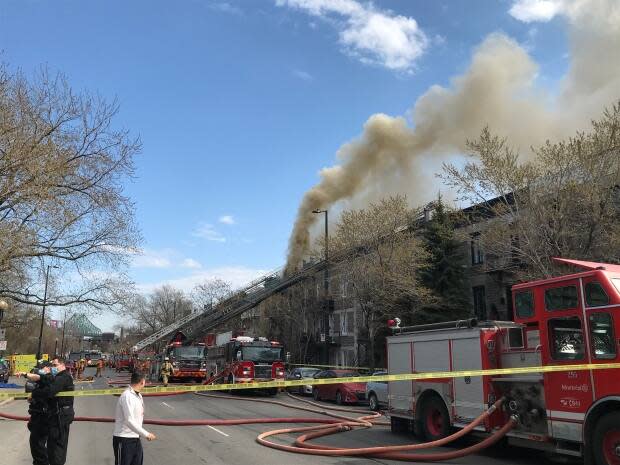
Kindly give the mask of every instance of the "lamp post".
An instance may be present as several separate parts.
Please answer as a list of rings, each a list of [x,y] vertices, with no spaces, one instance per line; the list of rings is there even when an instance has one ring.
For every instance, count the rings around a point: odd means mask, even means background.
[[[0,331],[1,329],[1,324],[4,316],[4,312],[8,309],[8,304],[5,300],[1,299],[0,300]]]
[[[324,273],[324,311],[322,321],[326,339],[329,337],[329,246],[328,223],[328,209],[321,210],[317,209],[311,213],[318,214],[324,213],[324,237],[325,247],[324,258],[325,262]],[[328,356],[327,343],[325,346],[325,350],[322,361],[326,363],[328,362]]]
[[[48,265],[47,267],[46,274],[44,292],[44,296],[42,310],[40,329],[36,359],[40,360],[42,355],[41,350],[42,343],[44,322],[46,306],[48,285],[49,278],[50,268],[59,268],[56,266]]]
[[[56,336],[55,341],[54,354],[54,358],[58,357],[58,351],[57,353],[58,345],[58,339]]]
[[[8,308],[8,304],[5,300],[1,299],[0,300],[0,328],[4,315],[5,312]]]

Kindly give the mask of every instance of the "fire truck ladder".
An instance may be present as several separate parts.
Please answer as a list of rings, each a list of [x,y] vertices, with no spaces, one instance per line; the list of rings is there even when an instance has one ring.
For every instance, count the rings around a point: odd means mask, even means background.
[[[177,331],[182,331],[189,340],[195,339],[205,332],[234,318],[250,310],[270,296],[287,288],[325,268],[325,261],[318,261],[291,275],[283,276],[282,270],[273,271],[254,280],[241,289],[233,292],[230,296],[221,300],[213,309],[209,308],[204,311],[191,314],[154,333],[136,344],[133,348],[134,351],[139,351],[151,345]]]
[[[203,315],[203,312],[196,312],[188,315],[159,330],[146,338],[142,340],[132,347],[134,351],[139,351],[145,348],[176,331],[180,328]]]

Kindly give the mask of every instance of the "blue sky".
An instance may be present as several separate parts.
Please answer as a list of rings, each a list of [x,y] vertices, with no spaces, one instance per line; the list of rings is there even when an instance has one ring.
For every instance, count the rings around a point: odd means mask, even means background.
[[[144,256],[135,258],[130,275],[146,291],[168,280],[186,290],[204,278],[219,276],[239,285],[260,273],[283,265],[288,238],[302,194],[318,180],[317,171],[334,163],[337,147],[359,134],[364,123],[373,112],[405,116],[418,97],[434,84],[444,84],[467,67],[473,48],[491,32],[502,31],[525,46],[541,66],[540,80],[552,88],[566,70],[566,38],[562,20],[531,24],[508,13],[514,2],[493,0],[478,1],[376,0],[372,6],[362,1],[334,0],[328,9],[321,0],[171,1],[150,0],[64,1],[5,0],[0,7],[0,47],[3,60],[29,74],[42,64],[65,73],[75,88],[93,90],[110,99],[117,97],[122,107],[115,123],[141,136],[144,152],[136,159],[137,177],[127,185],[127,192],[136,203],[137,219],[144,236]],[[377,12],[410,34],[411,42],[387,48],[368,37],[359,12]],[[113,320],[106,317],[99,325],[108,328]],[[358,8],[358,13],[345,13],[348,7]]]

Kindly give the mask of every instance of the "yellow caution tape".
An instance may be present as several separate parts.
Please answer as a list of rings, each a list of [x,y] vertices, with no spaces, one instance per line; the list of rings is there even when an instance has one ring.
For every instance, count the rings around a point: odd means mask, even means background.
[[[445,379],[484,376],[493,376],[538,373],[567,372],[589,370],[620,369],[620,363],[598,363],[594,364],[579,364],[523,367],[453,371],[445,371],[352,377],[344,378],[334,378],[303,380],[253,382],[229,384],[199,385],[182,385],[171,387],[153,387],[145,388],[140,392],[144,394],[165,393],[198,392],[228,390],[260,389],[281,388],[310,385],[317,385],[390,381],[407,381],[431,379]],[[88,396],[117,395],[122,393],[126,388],[95,389],[90,389],[62,392],[57,396],[70,396],[77,397]],[[9,390],[0,393],[0,398],[26,398],[30,395],[22,391]]]

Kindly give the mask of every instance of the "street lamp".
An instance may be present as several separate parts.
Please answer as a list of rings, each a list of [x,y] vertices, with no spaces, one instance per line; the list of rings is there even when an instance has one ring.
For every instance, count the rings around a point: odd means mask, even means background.
[[[325,222],[324,226],[325,230],[324,236],[325,246],[324,258],[325,262],[324,271],[324,311],[322,321],[323,330],[327,338],[329,334],[329,247],[328,224],[328,210],[315,209],[311,213],[318,214],[324,213],[324,218]],[[327,363],[328,361],[328,352],[325,346],[323,357],[323,361]]]
[[[4,312],[8,309],[8,303],[4,300],[0,299],[0,333],[1,331],[1,326],[2,320],[4,316]],[[0,339],[2,339],[1,336]]]
[[[4,300],[0,300],[0,325],[1,325],[4,315],[5,311],[8,310],[8,303]]]
[[[41,319],[39,339],[38,340],[38,346],[37,351],[36,360],[40,360],[42,356],[41,350],[42,342],[44,321],[45,315],[47,296],[48,284],[49,278],[50,268],[58,268],[57,266],[49,265],[48,264],[47,268],[45,281],[44,294]]]

